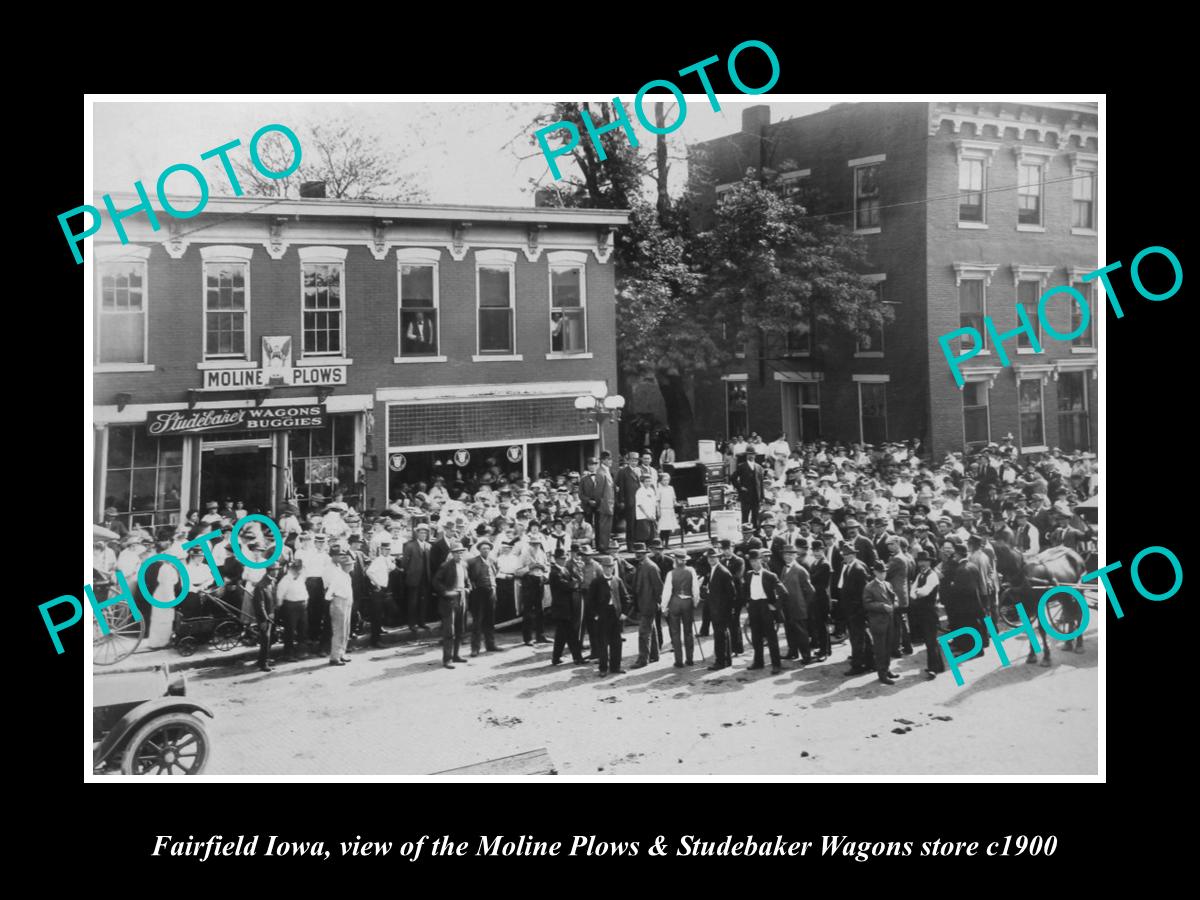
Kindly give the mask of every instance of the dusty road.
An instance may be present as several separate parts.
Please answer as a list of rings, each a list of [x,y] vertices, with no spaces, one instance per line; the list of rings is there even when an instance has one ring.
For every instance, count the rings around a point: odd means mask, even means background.
[[[500,635],[501,653],[486,653],[451,671],[440,668],[440,645],[432,641],[353,653],[351,665],[330,668],[324,658],[311,658],[263,673],[251,666],[208,669],[189,678],[189,694],[213,705],[211,774],[319,774],[386,775],[424,774],[545,747],[561,775],[834,774],[1095,774],[1097,770],[1098,674],[1094,619],[1083,654],[1065,653],[1053,644],[1053,668],[1024,665],[1025,638],[1008,641],[1012,665],[1004,669],[993,652],[964,664],[965,686],[956,686],[949,672],[928,683],[922,676],[924,651],[894,662],[901,679],[892,688],[877,683],[872,674],[845,678],[847,644],[835,645],[832,660],[807,667],[786,661],[783,674],[746,670],[751,654],[734,658],[734,668],[710,673],[700,661],[691,669],[673,669],[669,656],[645,669],[628,670],[636,655],[636,629],[625,628],[625,675],[600,677],[593,666],[549,666],[550,646],[525,647],[514,634]]]

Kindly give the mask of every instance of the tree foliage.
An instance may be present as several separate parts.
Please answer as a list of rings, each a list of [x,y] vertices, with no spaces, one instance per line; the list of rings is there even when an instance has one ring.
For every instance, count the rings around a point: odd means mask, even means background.
[[[363,131],[361,126],[340,118],[314,122],[298,130],[301,147],[301,166],[297,171],[283,178],[273,180],[259,172],[247,157],[234,162],[240,181],[247,194],[258,196],[297,198],[301,182],[322,181],[326,184],[326,196],[331,198],[417,202],[428,199],[425,189],[411,183],[395,166],[396,148],[385,146],[379,137]],[[280,132],[270,132],[259,142],[258,149],[263,166],[272,171],[284,171],[292,165],[294,158],[291,142]]]

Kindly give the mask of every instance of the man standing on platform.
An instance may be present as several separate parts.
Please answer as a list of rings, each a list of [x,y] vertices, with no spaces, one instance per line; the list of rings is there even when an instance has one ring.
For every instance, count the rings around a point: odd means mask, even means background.
[[[584,505],[586,519],[594,531],[597,549],[603,552],[609,552],[616,495],[616,487],[609,466],[601,465],[595,457],[588,459],[588,471],[580,481],[580,496]]]
[[[617,510],[624,518],[627,544],[635,542],[637,514],[636,497],[641,484],[642,473],[638,464],[638,455],[636,451],[630,451],[626,457],[626,463],[617,472],[615,481]]]
[[[757,463],[755,451],[747,448],[744,461],[738,465],[731,480],[731,484],[737,490],[743,523],[751,522],[755,531],[760,527],[760,504],[764,498],[766,473],[762,466]]]
[[[465,548],[456,542],[450,545],[450,554],[433,576],[432,585],[438,599],[438,607],[442,625],[443,666],[448,669],[456,668],[453,663],[467,663],[460,653],[464,618],[464,599],[471,586],[464,559]]]

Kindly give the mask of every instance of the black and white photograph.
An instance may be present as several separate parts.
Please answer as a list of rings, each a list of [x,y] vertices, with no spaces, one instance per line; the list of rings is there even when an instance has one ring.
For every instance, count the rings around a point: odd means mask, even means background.
[[[1104,778],[1101,565],[1102,333],[1104,310],[1102,95],[939,97],[704,92],[679,78],[683,89],[590,100],[357,96],[293,99],[97,97],[90,105],[89,193],[60,225],[86,286],[92,428],[85,489],[92,527],[91,606],[63,643],[90,634],[85,691],[92,704],[90,781],[162,776],[391,779],[632,778]],[[1170,265],[1148,257],[1145,283],[1170,284]]]

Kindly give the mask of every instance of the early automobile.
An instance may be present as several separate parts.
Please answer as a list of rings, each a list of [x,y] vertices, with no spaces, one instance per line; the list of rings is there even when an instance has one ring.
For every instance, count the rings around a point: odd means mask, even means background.
[[[205,705],[186,698],[186,676],[172,676],[166,664],[149,669],[129,672],[94,671],[93,684],[93,767],[98,774],[114,767],[126,775],[196,775],[203,771],[209,758],[209,738],[200,713],[212,719],[213,712]]]

